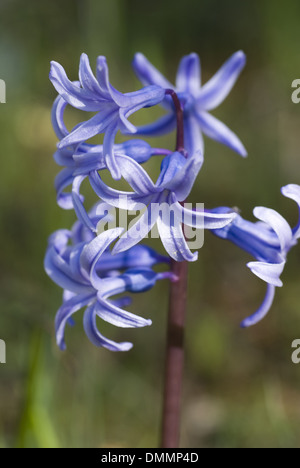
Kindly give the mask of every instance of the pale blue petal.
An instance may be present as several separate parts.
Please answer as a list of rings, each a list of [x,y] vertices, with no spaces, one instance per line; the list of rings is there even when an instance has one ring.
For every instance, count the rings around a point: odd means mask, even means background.
[[[47,274],[56,284],[62,288],[73,292],[78,294],[83,293],[87,293],[91,292],[91,288],[88,282],[81,277],[77,277],[72,271],[70,267],[57,252],[54,247],[49,247],[47,250],[44,261],[44,267]]]
[[[126,250],[132,247],[138,243],[147,236],[155,224],[157,220],[159,213],[159,204],[154,202],[145,212],[133,226],[120,238],[116,244],[113,249],[113,254],[117,254]]]
[[[197,120],[192,113],[187,112],[184,116],[184,147],[190,157],[197,152],[204,154],[204,142],[202,133],[200,129],[199,124]]]
[[[135,72],[138,78],[142,83],[144,85],[156,85],[161,87],[165,89],[172,89],[173,85],[154,67],[142,53],[136,53],[133,60],[132,65]]]
[[[101,112],[99,112],[89,120],[85,121],[79,125],[70,133],[60,141],[57,148],[62,148],[79,143],[86,141],[98,134],[103,133],[108,126],[115,118],[116,114],[115,109],[108,108]]]
[[[63,304],[57,313],[55,321],[56,335],[56,340],[58,345],[61,350],[66,350],[65,340],[64,342],[65,327],[72,315],[79,310],[87,305],[96,298],[94,295],[86,295],[80,294],[82,295],[77,295],[73,297],[65,302]]]
[[[222,103],[231,91],[237,80],[246,63],[246,56],[241,50],[232,56],[213,77],[201,89],[197,102],[202,109],[207,110],[213,110]]]
[[[85,246],[82,252],[80,261],[83,269],[86,273],[86,277],[90,279],[93,285],[92,278],[93,274],[96,274],[96,264],[99,259],[103,253],[115,239],[121,235],[123,231],[123,228],[117,228],[115,229],[111,229],[102,233]]]
[[[279,287],[283,285],[282,281],[280,280],[280,276],[282,273],[286,262],[282,261],[281,263],[275,264],[264,262],[250,262],[246,265],[252,272],[254,274],[264,281],[272,285]]]
[[[106,348],[111,351],[128,351],[133,347],[132,343],[125,342],[121,343],[117,343],[104,337],[99,331],[97,327],[96,320],[97,314],[96,316],[95,306],[92,305],[85,310],[84,317],[84,328],[87,335],[89,339],[94,345],[98,347],[102,347]]]
[[[241,324],[241,328],[246,328],[252,326],[256,324],[264,318],[267,314],[272,306],[275,294],[275,286],[268,284],[267,288],[267,292],[263,302],[257,311],[251,316],[244,320]]]
[[[101,179],[101,178],[96,171],[91,173],[89,177],[91,185],[96,194],[104,201],[110,205],[120,209],[129,210],[133,210],[137,211],[141,209],[141,204],[147,206],[150,201],[151,201],[152,195],[148,197],[139,195],[132,192],[125,192],[113,189],[107,186]]]
[[[291,229],[289,225],[285,219],[277,212],[275,210],[263,207],[256,207],[253,211],[255,217],[269,225],[274,230],[278,237],[280,242],[281,249],[286,252],[290,249],[293,244],[293,234]]]
[[[180,63],[176,79],[176,85],[177,91],[190,93],[194,95],[199,93],[201,82],[201,77],[200,62],[199,57],[196,53],[192,53],[183,57]]]
[[[159,217],[157,221],[158,231],[159,229],[160,238],[168,254],[176,261],[181,262],[185,260],[192,262],[196,261],[198,258],[198,253],[192,253],[189,249],[182,230],[181,225],[178,221],[175,225],[171,226],[169,222],[165,222],[165,218]]]
[[[295,184],[289,184],[281,189],[283,195],[293,200],[297,203],[299,209],[300,211],[300,186]],[[297,224],[293,230],[293,235],[295,239],[296,239],[300,238],[300,218]]]
[[[247,157],[247,152],[244,146],[238,137],[223,123],[208,113],[203,111],[194,114],[200,125],[200,127],[204,134],[210,138],[219,142],[227,146],[236,152],[243,157]]]
[[[98,294],[96,306],[96,312],[98,316],[107,322],[118,327],[125,328],[133,328],[149,326],[153,323],[151,322],[153,321],[144,319],[143,318],[119,308],[112,303],[107,300],[102,299]]]
[[[94,95],[88,91],[81,88],[79,82],[71,82],[68,78],[63,67],[56,62],[52,61],[51,64],[51,68],[49,77],[56,90],[63,98],[69,104],[73,107],[86,111],[96,111],[100,110],[103,105],[103,99],[96,100]]]

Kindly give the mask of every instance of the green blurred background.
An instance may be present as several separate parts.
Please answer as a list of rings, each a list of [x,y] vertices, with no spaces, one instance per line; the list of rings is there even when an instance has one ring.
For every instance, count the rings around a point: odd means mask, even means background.
[[[205,203],[207,207],[221,205],[238,206],[247,218],[255,205],[264,205],[278,209],[293,224],[297,218],[296,205],[280,196],[280,186],[289,183],[300,183],[300,107],[291,102],[291,82],[300,76],[300,3],[293,0],[226,0],[145,1],[137,0],[60,0],[42,1],[0,0],[0,77],[7,83],[7,103],[0,105],[1,174],[0,195],[1,249],[0,262],[0,337],[7,343],[7,365],[0,364],[0,447],[156,447],[159,439],[167,299],[167,285],[162,283],[149,293],[135,297],[131,310],[153,320],[153,327],[141,330],[122,330],[104,327],[110,337],[121,340],[132,340],[135,346],[128,354],[116,354],[93,348],[82,331],[82,313],[77,314],[77,326],[67,333],[67,351],[62,353],[56,348],[53,327],[55,313],[61,302],[61,292],[46,276],[43,270],[43,258],[49,234],[56,229],[71,226],[75,216],[56,207],[53,181],[58,169],[51,157],[57,140],[51,128],[50,113],[55,93],[48,79],[49,63],[53,59],[63,64],[71,78],[76,79],[80,52],[87,51],[93,64],[97,55],[107,55],[112,83],[124,93],[140,86],[129,66],[134,52],[141,51],[173,81],[180,56],[193,51],[200,54],[203,66],[203,81],[207,80],[233,52],[242,48],[248,56],[248,64],[231,95],[215,114],[239,135],[250,154],[246,161],[217,143],[206,140],[206,161],[190,200]],[[262,300],[266,288],[245,266],[250,257],[233,246],[207,234],[197,264],[191,265],[181,443],[183,447],[300,447],[300,367],[291,363],[291,342],[300,336],[300,249],[293,250],[283,276],[284,288],[277,291],[276,300],[268,317],[258,326],[246,331],[238,329],[240,320],[253,312]],[[147,166],[153,175],[158,171],[154,164]],[[174,141],[171,137],[163,142],[173,147]],[[141,112],[141,121],[147,117]]]

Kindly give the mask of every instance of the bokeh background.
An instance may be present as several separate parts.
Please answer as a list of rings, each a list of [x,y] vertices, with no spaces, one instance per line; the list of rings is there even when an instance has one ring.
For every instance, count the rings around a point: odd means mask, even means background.
[[[58,170],[52,158],[56,140],[50,121],[51,105],[56,94],[48,79],[49,62],[54,59],[63,64],[71,78],[76,79],[80,53],[86,51],[94,64],[97,55],[107,55],[112,83],[126,93],[139,87],[129,65],[135,51],[141,51],[173,81],[180,56],[193,51],[200,54],[205,82],[233,52],[242,48],[248,56],[248,64],[231,95],[215,114],[239,135],[250,153],[246,161],[219,144],[206,140],[206,162],[191,197],[192,202],[204,202],[206,206],[226,205],[239,207],[243,215],[252,219],[252,208],[257,205],[270,206],[282,212],[292,224],[297,220],[297,208],[280,195],[280,186],[289,183],[300,183],[300,107],[291,102],[291,82],[300,76],[300,3],[293,0],[226,0],[145,1],[135,0],[53,0],[46,2],[34,0],[0,0],[0,77],[7,83],[7,103],[0,105],[1,176],[0,191],[0,338],[7,342],[7,365],[0,364],[0,447],[156,447],[159,439],[168,287],[162,283],[149,293],[135,297],[131,310],[153,320],[153,327],[141,330],[120,330],[107,327],[107,334],[116,339],[133,341],[135,346],[130,353],[116,354],[93,348],[82,331],[82,314],[78,313],[75,328],[67,332],[67,352],[62,353],[56,348],[53,327],[54,316],[61,300],[61,292],[46,276],[43,270],[43,258],[49,234],[56,229],[70,227],[75,217],[56,206],[53,180]],[[239,330],[239,322],[256,309],[265,294],[264,284],[253,276],[246,267],[249,256],[208,233],[197,263],[190,267],[189,304],[186,339],[186,361],[183,402],[181,446],[186,447],[300,447],[300,367],[291,362],[291,342],[300,336],[300,249],[294,248],[283,276],[284,288],[278,289],[271,313],[262,323],[249,330]],[[175,144],[172,135],[163,142],[171,147]],[[153,176],[158,170],[154,163],[147,167]],[[143,111],[134,122],[146,120]]]

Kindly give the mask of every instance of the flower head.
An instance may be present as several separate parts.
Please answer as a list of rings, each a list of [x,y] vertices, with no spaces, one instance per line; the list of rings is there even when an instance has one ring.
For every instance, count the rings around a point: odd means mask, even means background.
[[[169,255],[177,261],[195,261],[198,253],[192,254],[187,244],[182,228],[182,224],[195,228],[205,228],[214,229],[223,227],[232,221],[235,217],[235,213],[220,214],[207,211],[193,211],[180,204],[188,197],[202,164],[202,155],[198,152],[187,160],[179,151],[165,157],[162,163],[160,176],[155,184],[141,166],[132,159],[122,155],[118,159],[118,164],[122,175],[134,192],[124,192],[110,188],[103,181],[97,171],[90,172],[90,182],[97,195],[109,205],[122,209],[139,211],[145,210],[140,218],[117,243],[113,250],[114,253],[119,253],[128,249],[140,242],[152,229],[156,224],[162,242]],[[77,213],[83,213],[83,209],[78,207]],[[85,223],[85,214],[81,219]]]
[[[200,61],[198,55],[194,53],[183,57],[179,65],[175,87],[140,53],[136,54],[133,61],[133,67],[137,76],[144,85],[156,85],[166,89],[172,89],[176,91],[184,111],[185,141],[185,147],[190,154],[194,154],[199,148],[203,153],[203,143],[202,132],[209,137],[229,147],[242,156],[246,156],[247,152],[239,139],[227,126],[211,115],[209,111],[213,110],[223,102],[233,87],[246,62],[245,54],[241,50],[232,56],[223,66],[205,85],[201,86],[201,78]],[[152,124],[139,128],[138,134],[155,135],[164,134],[174,129],[176,124],[176,117],[171,99],[167,95],[161,104],[168,110],[168,114]]]
[[[137,327],[143,327],[151,324],[151,320],[147,320],[122,309],[131,301],[127,297],[116,300],[109,300],[110,297],[126,292],[143,292],[153,287],[157,280],[168,278],[174,280],[174,276],[171,272],[157,273],[150,268],[157,263],[168,260],[147,247],[139,246],[125,255],[112,256],[109,250],[109,246],[120,234],[122,229],[115,229],[104,232],[91,240],[86,241],[86,235],[89,236],[88,231],[77,223],[72,231],[62,230],[56,232],[50,237],[45,259],[45,269],[50,278],[57,284],[64,289],[63,303],[56,315],[56,337],[58,345],[61,349],[65,349],[64,335],[66,326],[73,314],[82,308],[86,308],[84,315],[84,325],[85,331],[90,340],[97,346],[106,348],[113,351],[126,351],[133,347],[131,343],[117,343],[104,337],[98,330],[96,321],[98,317],[116,326],[124,328]],[[74,239],[80,242],[72,244]]]
[[[64,135],[65,125],[56,128],[61,133],[62,139],[58,145],[59,150],[64,148],[82,143],[99,134],[104,133],[103,149],[106,165],[114,178],[121,178],[114,156],[114,142],[116,134],[119,130],[124,133],[136,133],[136,128],[127,120],[130,115],[144,107],[155,105],[164,98],[165,91],[157,86],[148,86],[136,92],[123,94],[116,90],[109,82],[108,68],[105,57],[101,56],[97,58],[97,65],[96,78],[92,72],[87,55],[82,53],[79,69],[79,81],[73,82],[69,80],[62,66],[56,62],[51,62],[50,79],[57,91],[64,101],[73,107],[84,111],[96,113],[92,118],[78,125],[68,134]],[[63,103],[60,103],[60,109],[63,113]]]
[[[292,229],[285,219],[277,212],[272,209],[261,207],[255,207],[254,214],[259,221],[255,223],[244,220],[239,214],[231,224],[219,230],[213,231],[218,237],[229,240],[252,255],[257,261],[248,263],[247,265],[253,273],[267,283],[267,292],[263,302],[257,311],[253,315],[242,322],[242,327],[248,327],[255,324],[263,318],[268,312],[273,302],[276,287],[281,287],[283,284],[280,278],[285,265],[288,253],[293,246],[297,244],[297,241],[300,236],[300,220],[296,227]],[[283,195],[296,201],[300,209],[300,186],[291,184],[282,188]],[[213,211],[220,213],[224,213],[228,212],[229,208],[220,208]]]

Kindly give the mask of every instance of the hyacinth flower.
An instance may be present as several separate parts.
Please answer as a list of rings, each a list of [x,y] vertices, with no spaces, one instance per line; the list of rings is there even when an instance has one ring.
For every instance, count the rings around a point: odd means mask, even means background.
[[[127,256],[112,256],[108,249],[110,245],[120,234],[121,228],[104,232],[89,242],[83,242],[70,246],[69,242],[72,235],[71,231],[61,230],[56,232],[50,237],[44,263],[47,274],[54,282],[64,289],[64,301],[56,316],[56,337],[58,345],[61,349],[65,349],[65,342],[64,338],[66,325],[71,318],[78,310],[85,308],[84,319],[85,332],[92,343],[99,347],[103,347],[113,351],[126,351],[132,348],[132,343],[117,343],[104,337],[98,330],[96,321],[97,317],[109,323],[122,328],[142,327],[151,325],[151,320],[147,320],[124,310],[120,307],[128,304],[128,297],[113,301],[109,300],[110,297],[126,292],[136,293],[148,290],[154,286],[157,280],[166,279],[174,279],[174,275],[170,272],[157,273],[152,270],[151,266],[166,259],[156,254],[153,250],[139,246],[139,252],[133,252]],[[125,270],[120,273],[116,270]],[[107,273],[114,271],[113,275]]]
[[[233,212],[224,214],[207,211],[202,212],[190,210],[181,204],[189,195],[202,164],[202,157],[199,153],[188,159],[179,152],[175,152],[165,157],[162,163],[161,172],[155,185],[143,168],[132,159],[124,156],[118,158],[118,162],[122,176],[132,188],[134,192],[126,192],[113,189],[107,186],[102,180],[98,172],[94,171],[90,173],[90,182],[95,192],[104,202],[119,209],[136,210],[146,209],[140,218],[115,245],[113,252],[117,254],[132,247],[142,240],[152,229],[156,224],[163,245],[170,257],[179,262],[184,261],[196,261],[199,254],[191,252],[186,242],[182,227],[183,223],[190,227],[202,229],[215,229],[223,227],[232,222],[237,214]],[[83,209],[78,206],[77,215],[82,214],[82,221],[87,222]],[[80,204],[79,196],[75,201]]]
[[[247,156],[247,152],[240,140],[227,126],[209,113],[221,104],[231,91],[246,63],[246,58],[244,52],[240,51],[232,56],[222,67],[205,85],[201,86],[201,73],[199,56],[195,53],[183,57],[179,65],[175,86],[166,79],[147,59],[142,53],[136,53],[133,62],[133,69],[143,85],[156,85],[166,89],[173,89],[178,96],[184,111],[184,127],[185,135],[184,146],[190,155],[199,149],[203,151],[204,147],[202,134],[227,146],[242,156]],[[176,128],[176,113],[172,101],[167,95],[161,104],[167,110],[167,114],[155,122],[139,128],[138,133],[142,135],[159,135],[167,133]]]
[[[221,229],[213,231],[214,234],[223,239],[227,239],[239,247],[252,255],[258,261],[250,262],[247,265],[254,274],[267,283],[267,291],[264,299],[261,305],[253,315],[242,322],[241,327],[247,327],[252,326],[264,318],[270,309],[274,299],[276,287],[281,287],[283,284],[280,278],[286,263],[288,253],[292,247],[296,245],[300,235],[300,218],[296,227],[292,229],[284,218],[277,212],[271,209],[263,207],[256,207],[253,212],[259,222],[254,223],[244,220],[239,214],[235,219],[232,224]],[[287,197],[295,200],[300,209],[300,186],[291,184],[282,188],[282,194]],[[218,213],[226,213],[229,209],[224,207],[214,210]]]
[[[128,117],[140,109],[158,104],[164,97],[165,91],[158,86],[147,86],[139,91],[123,94],[118,91],[110,84],[106,59],[103,55],[97,58],[96,78],[92,71],[86,54],[81,55],[79,70],[79,81],[73,82],[69,80],[63,67],[55,61],[51,62],[50,79],[56,90],[66,103],[77,109],[89,112],[97,112],[92,118],[78,125],[68,134],[62,138],[58,145],[59,150],[84,142],[97,135],[104,133],[103,150],[106,164],[115,179],[120,179],[120,174],[114,156],[114,143],[117,132],[130,133],[136,133],[136,127],[128,121]]]

